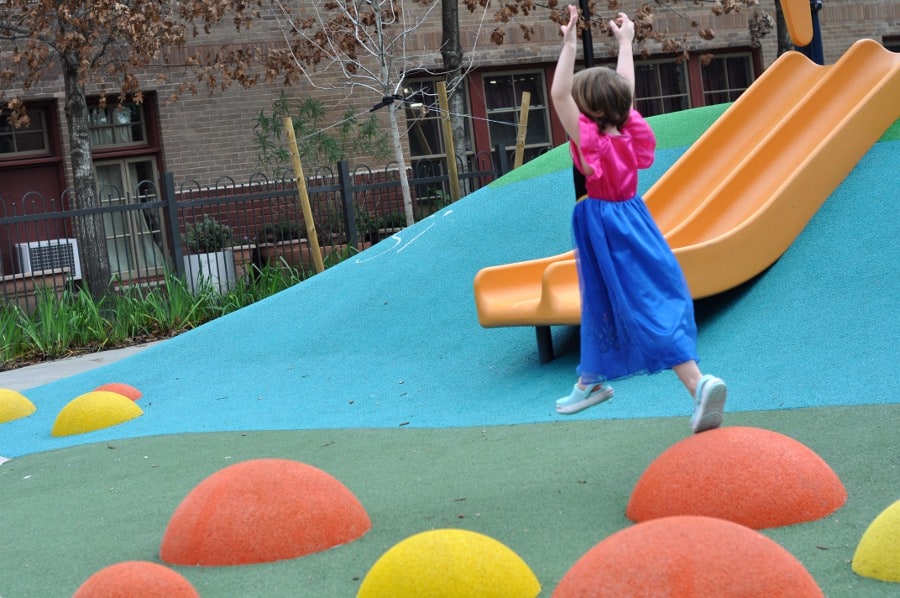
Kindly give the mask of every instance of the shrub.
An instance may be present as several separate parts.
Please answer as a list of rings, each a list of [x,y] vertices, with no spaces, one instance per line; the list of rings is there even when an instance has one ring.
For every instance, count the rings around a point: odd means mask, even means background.
[[[305,229],[301,229],[300,225],[286,220],[283,220],[276,224],[269,224],[265,225],[258,230],[256,236],[257,243],[273,243],[300,239],[305,237]]]
[[[210,216],[204,216],[202,220],[188,225],[184,237],[184,243],[188,250],[195,253],[204,253],[220,251],[231,245],[232,235],[232,228],[220,223]]]

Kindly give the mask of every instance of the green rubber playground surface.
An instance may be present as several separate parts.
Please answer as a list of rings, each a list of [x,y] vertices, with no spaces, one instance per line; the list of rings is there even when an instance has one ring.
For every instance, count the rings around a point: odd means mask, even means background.
[[[490,536],[514,550],[536,574],[547,596],[579,557],[604,538],[632,524],[623,513],[635,481],[658,454],[685,436],[685,418],[651,418],[642,420],[588,421],[449,429],[262,431],[160,436],[88,445],[16,459],[0,467],[0,495],[4,541],[0,547],[2,597],[68,596],[94,571],[124,560],[158,560],[160,541],[171,514],[193,486],[226,465],[251,459],[275,457],[298,460],[331,473],[353,491],[372,518],[372,530],[355,542],[313,555],[275,563],[232,567],[173,567],[204,596],[354,596],[365,574],[385,551],[414,533],[447,528],[471,530]],[[849,494],[846,506],[820,521],[762,531],[798,558],[825,592],[832,597],[897,596],[897,585],[861,577],[851,571],[850,562],[862,532],[899,495],[896,432],[900,427],[900,406],[895,404],[730,414],[727,424],[765,428],[791,436],[817,452],[837,473]]]

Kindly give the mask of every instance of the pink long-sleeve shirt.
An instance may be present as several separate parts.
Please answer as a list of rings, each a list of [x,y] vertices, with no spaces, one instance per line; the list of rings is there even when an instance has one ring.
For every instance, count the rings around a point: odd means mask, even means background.
[[[590,174],[585,174],[576,144],[570,140],[570,150],[573,161],[580,172],[585,175],[588,194],[591,198],[622,202],[637,195],[638,169],[648,168],[653,163],[656,140],[651,128],[640,114],[632,109],[626,124],[620,129],[620,135],[601,134],[596,123],[583,114],[579,115],[580,148],[584,161],[594,171]]]

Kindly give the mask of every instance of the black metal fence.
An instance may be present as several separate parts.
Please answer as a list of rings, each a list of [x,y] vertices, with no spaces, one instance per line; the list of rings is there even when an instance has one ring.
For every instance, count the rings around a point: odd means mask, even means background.
[[[160,184],[146,180],[138,183],[132,193],[109,185],[98,190],[99,206],[76,209],[72,190],[67,190],[57,199],[30,192],[14,202],[0,196],[0,304],[15,304],[30,310],[40,289],[84,288],[98,272],[109,277],[104,287],[114,291],[125,286],[156,284],[168,271],[184,277],[192,290],[208,284],[224,292],[253,270],[250,266],[283,265],[311,270],[314,262],[310,253],[307,229],[313,227],[324,255],[363,248],[407,226],[398,172],[390,167],[375,171],[367,167],[351,168],[345,160],[335,167],[305,173],[313,223],[306,223],[293,177],[275,181],[259,173],[241,184],[226,176],[205,187],[189,181],[176,186],[171,172],[162,174]],[[416,221],[450,204],[449,178],[441,161],[415,161],[408,175]],[[509,170],[508,153],[500,151],[473,156],[467,168],[459,170],[462,196],[476,190]]]

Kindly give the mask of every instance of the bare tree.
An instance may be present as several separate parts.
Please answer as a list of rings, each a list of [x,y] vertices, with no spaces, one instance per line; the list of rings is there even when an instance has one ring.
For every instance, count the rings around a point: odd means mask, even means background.
[[[149,0],[4,0],[0,5],[0,55],[4,56],[0,76],[0,101],[4,102],[7,123],[16,127],[28,122],[24,95],[33,87],[62,79],[73,182],[72,208],[96,208],[99,202],[92,160],[87,96],[89,88],[98,90],[102,101],[142,103],[140,76],[155,67],[162,67],[158,76],[164,80],[168,67],[179,66],[195,69],[194,77],[182,80],[172,97],[187,91],[196,92],[195,83],[222,90],[234,83],[252,87],[262,77],[272,79],[285,64],[278,55],[258,48],[220,46],[215,50],[191,52],[189,42],[196,37],[209,34],[225,20],[238,32],[248,29],[257,17],[260,0],[184,0],[177,2]],[[104,294],[110,282],[110,267],[106,251],[102,215],[79,218],[73,225],[85,258],[85,283],[94,297]],[[251,65],[266,62],[266,68],[255,72]]]
[[[360,92],[371,95],[374,103],[372,110],[387,108],[391,138],[400,181],[407,225],[415,221],[400,128],[397,112],[402,109],[404,81],[410,73],[427,71],[434,62],[434,50],[422,48],[410,40],[416,30],[432,18],[439,3],[429,0],[317,0],[297,4],[292,8],[275,0],[275,4],[295,67],[308,85],[320,90],[331,90],[348,99]]]

